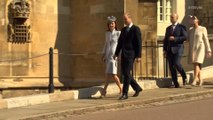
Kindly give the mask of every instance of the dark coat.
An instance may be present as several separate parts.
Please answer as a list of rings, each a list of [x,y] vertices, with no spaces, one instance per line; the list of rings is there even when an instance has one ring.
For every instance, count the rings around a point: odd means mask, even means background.
[[[168,26],[166,29],[165,37],[164,41],[164,45],[163,50],[168,53],[170,51],[174,54],[182,55],[183,53],[183,48],[184,50],[183,43],[187,38],[187,34],[186,27],[183,25],[179,24],[178,23],[173,31],[173,29],[172,25]],[[172,36],[176,37],[175,38],[175,40],[173,41],[169,41],[169,37]]]
[[[121,34],[118,40],[118,43],[115,54],[117,56],[119,55],[120,51],[122,51],[121,56],[123,58],[129,58],[131,59],[140,58],[141,56],[142,43],[141,36],[141,32],[139,27],[135,25],[133,25],[129,30],[128,32],[127,29],[129,28],[125,27],[121,30]]]

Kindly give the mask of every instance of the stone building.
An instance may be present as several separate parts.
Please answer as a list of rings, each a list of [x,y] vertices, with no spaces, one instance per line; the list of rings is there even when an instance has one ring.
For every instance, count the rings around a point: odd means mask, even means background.
[[[122,19],[123,13],[127,11],[132,14],[134,22],[140,26],[143,31],[143,37],[147,39],[147,41],[155,41],[156,35],[156,0],[150,0],[103,0],[44,0],[2,0],[0,3],[0,14],[1,18],[0,35],[0,40],[1,44],[0,51],[0,78],[2,82],[1,85],[2,88],[19,87],[43,87],[48,85],[49,67],[49,61],[48,54],[50,46],[54,48],[54,80],[55,86],[64,86],[79,87],[97,84],[98,83],[102,83],[104,78],[104,65],[101,60],[101,53],[104,42],[104,36],[106,29],[106,17],[110,15],[118,16],[119,29],[123,27],[123,23]],[[152,11],[151,14],[144,14],[148,11]],[[17,26],[24,26],[27,28],[20,28]],[[29,16],[25,18],[26,12]]]
[[[205,0],[201,1],[199,0],[195,0],[195,8],[194,6],[195,11],[195,15],[198,16],[199,20],[200,19],[201,24],[207,27],[209,35],[210,33],[212,37],[213,33],[213,11],[212,7],[213,5],[213,1],[211,0]]]
[[[54,82],[56,87],[64,86],[71,87],[82,87],[100,84],[104,82],[104,65],[101,60],[101,53],[104,43],[104,37],[106,29],[106,20],[107,16],[112,15],[117,16],[120,30],[123,26],[122,16],[124,12],[129,12],[132,16],[134,23],[138,25],[141,28],[143,41],[142,42],[143,47],[142,54],[142,62],[134,65],[134,75],[139,79],[143,77],[163,76],[163,69],[164,71],[162,52],[162,48],[155,49],[151,49],[147,46],[157,46],[162,39],[166,26],[170,25],[169,17],[172,12],[178,12],[180,16],[180,22],[186,21],[186,14],[190,14],[194,12],[194,10],[188,10],[187,6],[193,6],[194,4],[194,0],[113,0],[1,0],[0,5],[0,81],[1,79],[0,88],[18,88],[23,87],[27,88],[34,87],[44,87],[48,86],[49,74],[49,48],[54,47]],[[200,2],[199,4],[205,4],[204,2]],[[195,0],[197,4],[199,0]]]

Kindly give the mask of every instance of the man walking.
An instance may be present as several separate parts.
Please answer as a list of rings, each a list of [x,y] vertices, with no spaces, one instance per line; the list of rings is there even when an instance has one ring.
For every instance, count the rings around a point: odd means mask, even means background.
[[[122,72],[124,76],[123,87],[122,95],[119,99],[121,100],[128,99],[128,95],[129,85],[130,84],[133,89],[135,92],[136,93],[132,96],[135,97],[137,97],[142,90],[142,89],[134,79],[130,73],[130,72],[133,68],[133,65],[135,58],[138,63],[141,59],[141,48],[142,44],[141,39],[141,35],[140,28],[135,25],[133,25],[132,20],[129,14],[127,13],[125,13],[123,17],[126,27],[125,27],[121,30],[121,34],[119,38],[118,43],[114,57],[114,59],[116,59],[120,52],[121,51],[122,51],[121,56],[121,66]]]
[[[169,63],[169,66],[172,78],[175,88],[179,88],[179,85],[177,77],[177,73],[176,69],[181,74],[183,82],[183,85],[186,85],[187,81],[187,77],[185,72],[180,62],[181,61],[181,57],[183,53],[184,48],[183,43],[186,40],[187,36],[186,28],[185,26],[180,24],[177,22],[178,18],[178,14],[175,13],[171,15],[170,18],[172,25],[168,26],[166,29],[166,30],[163,47],[164,53],[164,55],[167,59]]]

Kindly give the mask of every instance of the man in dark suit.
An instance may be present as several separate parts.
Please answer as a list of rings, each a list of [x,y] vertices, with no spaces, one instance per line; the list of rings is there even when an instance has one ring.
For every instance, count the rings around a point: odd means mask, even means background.
[[[133,68],[133,65],[135,58],[138,63],[141,59],[141,48],[142,44],[141,39],[141,35],[140,28],[135,25],[133,25],[132,20],[129,14],[127,13],[125,13],[123,17],[124,18],[124,22],[126,26],[121,30],[121,34],[118,40],[118,43],[114,57],[114,59],[116,59],[120,52],[121,51],[122,51],[121,56],[121,67],[123,75],[124,75],[123,88],[122,96],[119,99],[121,100],[128,99],[128,95],[129,85],[130,84],[135,92],[136,93],[132,96],[135,97],[137,97],[142,90],[142,89],[134,79],[130,73],[130,72]]]
[[[183,82],[183,85],[186,85],[187,81],[187,77],[185,72],[180,62],[181,61],[181,57],[183,53],[184,48],[183,44],[187,37],[186,27],[185,26],[180,24],[177,22],[178,18],[178,15],[176,14],[172,14],[170,18],[172,25],[168,26],[166,29],[165,37],[164,42],[163,51],[164,49],[164,55],[167,59],[169,63],[169,66],[172,78],[175,88],[179,88],[179,85],[177,77],[177,73],[176,69],[181,74]]]

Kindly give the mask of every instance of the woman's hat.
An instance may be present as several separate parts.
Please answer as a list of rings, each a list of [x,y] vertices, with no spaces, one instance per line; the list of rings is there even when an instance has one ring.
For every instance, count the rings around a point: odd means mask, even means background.
[[[195,16],[191,15],[189,15],[189,18],[194,20],[198,20],[199,19]]]
[[[116,17],[112,16],[108,16],[107,18],[108,22],[115,22],[116,21]]]

